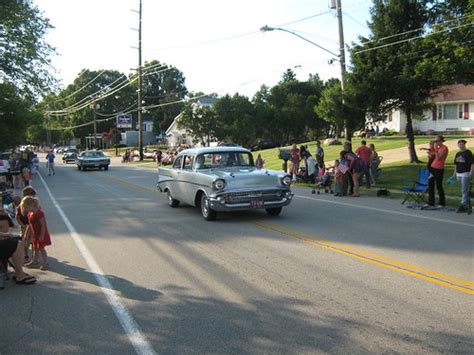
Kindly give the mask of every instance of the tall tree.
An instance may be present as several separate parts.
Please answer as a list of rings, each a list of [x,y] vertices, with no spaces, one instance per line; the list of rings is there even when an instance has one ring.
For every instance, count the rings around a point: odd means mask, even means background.
[[[217,100],[214,105],[214,110],[218,120],[218,124],[216,128],[216,138],[249,147],[256,140],[255,117],[255,110],[249,99],[245,96],[236,93],[233,96],[227,95]]]
[[[216,138],[217,117],[213,109],[207,106],[202,106],[197,103],[188,100],[184,105],[178,120],[178,127],[185,129],[187,134],[189,134],[193,139],[194,143],[200,143],[204,146],[209,146],[210,140]]]
[[[182,102],[188,93],[185,83],[185,78],[182,72],[175,67],[163,64],[156,60],[145,63],[143,78],[143,91],[144,107],[150,106],[154,108],[147,109],[147,113],[153,118],[155,132],[159,132],[167,129],[174,119],[182,110],[184,103]]]
[[[49,73],[50,55],[54,53],[54,49],[45,41],[45,36],[48,30],[52,27],[49,22],[35,6],[29,1],[3,0],[0,4],[0,80],[10,82],[17,86],[20,93],[27,94],[33,97],[41,96],[50,89],[53,79]]]
[[[58,111],[45,120],[45,125],[50,126],[55,130],[59,129],[60,134],[58,138],[61,142],[72,137],[81,137],[93,133],[94,110],[91,105],[96,105],[97,133],[109,131],[115,124],[115,116],[121,112],[136,111],[136,88],[133,77],[129,78],[124,74],[114,70],[92,71],[84,69],[68,87],[56,96],[49,96],[44,99],[41,105],[47,111]],[[66,127],[84,126],[71,129]]]
[[[284,73],[280,82],[281,83],[283,83],[291,81],[297,80],[296,75],[292,69],[290,68],[288,68]]]
[[[414,137],[412,121],[412,115],[418,113],[426,107],[426,100],[435,86],[432,75],[428,75],[421,65],[420,57],[416,54],[420,45],[419,41],[409,39],[422,35],[427,22],[426,1],[385,0],[381,0],[374,3],[371,13],[371,20],[369,24],[372,34],[368,39],[362,39],[362,45],[355,46],[352,50],[353,74],[354,84],[359,92],[367,93],[368,108],[374,117],[394,109],[402,109],[405,113],[407,118],[406,131],[408,142],[411,162],[418,162],[414,144]],[[398,33],[397,37],[390,37]]]

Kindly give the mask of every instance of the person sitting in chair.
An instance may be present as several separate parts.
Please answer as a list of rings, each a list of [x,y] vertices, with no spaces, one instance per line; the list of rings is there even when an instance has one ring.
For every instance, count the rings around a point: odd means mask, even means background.
[[[24,248],[21,238],[17,237],[10,233],[10,227],[15,226],[6,212],[2,209],[0,212],[0,258],[2,262],[5,262],[11,258],[15,271],[16,283],[22,285],[34,284],[38,280],[33,276],[26,274],[23,270]]]

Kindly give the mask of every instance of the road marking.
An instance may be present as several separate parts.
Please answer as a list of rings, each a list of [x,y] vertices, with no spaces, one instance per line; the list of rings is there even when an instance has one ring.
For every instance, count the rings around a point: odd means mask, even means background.
[[[334,201],[322,199],[318,199],[310,197],[305,196],[295,195],[295,197],[320,202],[328,203],[345,206],[353,207],[359,209],[365,209],[380,212],[388,213],[408,217],[420,219],[424,219],[432,221],[452,224],[466,226],[470,227],[474,227],[474,225],[472,222],[471,224],[462,222],[448,220],[432,217],[415,214],[412,214],[401,212],[372,207],[341,202],[339,201]]]
[[[474,295],[474,290],[468,287],[474,287],[474,282],[458,278],[406,263],[390,258],[364,251],[360,249],[334,242],[317,238],[311,235],[264,222],[250,222],[261,228],[278,232],[280,234],[335,252],[366,262],[371,263],[389,269],[436,284],[462,292],[467,294]],[[348,207],[355,207],[399,215],[455,224],[472,227],[474,225],[466,223],[446,220],[442,220],[432,217],[413,215],[401,212],[393,211],[370,207],[350,204],[337,201],[332,201],[315,199],[310,197],[295,195],[297,197],[314,201],[319,201],[347,206]],[[107,176],[107,178],[130,187],[142,190],[157,192],[156,190],[123,180],[118,178]]]
[[[372,253],[353,247],[330,241],[321,239],[303,232],[299,232],[288,228],[260,221],[251,223],[263,229],[272,231],[280,234],[315,246],[373,264],[417,278],[471,295],[474,295],[474,290],[468,287],[474,287],[474,282],[458,278],[406,263],[397,260]]]
[[[122,302],[116,292],[88,249],[82,239],[73,226],[57,202],[41,174],[38,174],[50,198],[57,210],[77,247],[88,265],[96,280],[100,288],[106,297],[120,323],[125,331],[137,354],[156,354],[156,353],[146,338],[141,332],[138,325]]]

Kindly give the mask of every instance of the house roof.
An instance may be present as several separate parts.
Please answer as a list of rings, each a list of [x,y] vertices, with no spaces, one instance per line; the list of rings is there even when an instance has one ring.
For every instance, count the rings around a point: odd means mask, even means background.
[[[211,97],[202,97],[197,100],[197,102],[202,106],[213,106],[214,104],[217,100],[217,98]]]
[[[437,94],[433,98],[433,102],[437,103],[441,102],[460,101],[474,101],[474,85],[455,84],[455,85],[444,86],[439,89]]]

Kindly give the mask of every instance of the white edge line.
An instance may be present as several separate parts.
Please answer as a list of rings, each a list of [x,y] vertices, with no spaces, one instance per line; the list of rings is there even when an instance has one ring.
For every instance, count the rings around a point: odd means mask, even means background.
[[[42,176],[38,174],[50,198],[57,210],[69,232],[71,237],[88,265],[96,280],[100,288],[106,297],[120,323],[138,354],[156,354],[150,343],[142,334],[137,324],[120,299],[116,292],[88,249],[80,236],[77,232],[53,196],[48,186]]]
[[[447,223],[465,226],[473,228],[474,224],[467,223],[454,221],[432,217],[424,216],[416,214],[412,214],[377,208],[360,205],[353,205],[353,204],[336,201],[325,200],[323,199],[318,199],[310,197],[297,195],[295,193],[295,197],[315,201],[334,204],[358,208],[359,209],[365,209],[374,211],[387,213],[409,217],[428,220],[433,221],[440,223]]]

